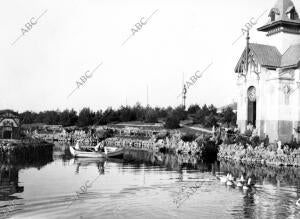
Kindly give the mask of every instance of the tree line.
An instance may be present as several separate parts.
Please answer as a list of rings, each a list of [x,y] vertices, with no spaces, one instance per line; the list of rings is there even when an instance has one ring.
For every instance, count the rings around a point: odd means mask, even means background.
[[[77,113],[74,109],[61,111],[57,110],[39,112],[39,113],[28,111],[21,113],[20,115],[22,119],[22,124],[42,123],[50,125],[75,126],[84,127],[92,125],[105,125],[113,123],[124,122],[139,121],[147,123],[165,122],[166,127],[171,129],[179,127],[180,121],[186,120],[190,120],[195,124],[200,124],[206,127],[210,127],[215,126],[220,123],[231,125],[236,124],[236,115],[231,108],[227,108],[220,113],[217,112],[217,108],[212,105],[208,106],[204,105],[201,107],[197,104],[189,106],[188,110],[186,110],[181,106],[173,108],[171,107],[163,108],[157,107],[153,108],[149,106],[145,108],[138,103],[132,107],[130,106],[122,106],[117,109],[109,108],[103,111],[102,110],[94,111],[89,108],[84,108]]]

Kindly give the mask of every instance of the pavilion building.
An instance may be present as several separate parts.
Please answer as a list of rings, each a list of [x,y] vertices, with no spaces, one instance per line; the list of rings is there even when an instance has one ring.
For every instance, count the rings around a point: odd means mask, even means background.
[[[20,139],[20,127],[21,129],[20,123],[20,119],[18,114],[10,110],[1,110],[0,113],[0,139]]]
[[[238,76],[237,83],[238,87],[237,108],[237,122],[241,132],[244,132],[249,123],[253,124],[256,128],[261,139],[268,136],[271,142],[278,140],[291,143],[292,139],[300,140],[300,22],[299,15],[292,0],[277,0],[275,6],[271,8],[268,15],[269,19],[268,23],[258,29],[258,31],[265,32],[269,45],[249,43],[249,34],[247,38],[247,45],[242,54],[236,66],[235,71]]]

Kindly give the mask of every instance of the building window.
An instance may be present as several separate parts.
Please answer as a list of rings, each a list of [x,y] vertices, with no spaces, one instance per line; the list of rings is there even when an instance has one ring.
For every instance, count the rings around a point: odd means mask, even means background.
[[[291,10],[290,17],[291,20],[296,20],[297,16],[296,17],[296,13],[294,9],[292,12]]]
[[[295,9],[295,7],[292,7],[288,8],[287,12],[286,12],[289,18],[289,19],[293,20],[297,20],[298,19],[298,15]]]
[[[272,23],[274,20],[275,22],[275,12],[273,10],[270,15]]]
[[[295,14],[291,12],[290,14],[290,18],[291,20],[295,20]]]
[[[248,97],[249,101],[253,102],[256,101],[256,88],[252,86],[250,88],[249,86],[248,93]]]

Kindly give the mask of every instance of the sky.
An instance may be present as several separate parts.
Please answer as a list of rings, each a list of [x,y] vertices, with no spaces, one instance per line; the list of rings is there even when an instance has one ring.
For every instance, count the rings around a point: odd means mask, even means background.
[[[211,1],[189,0],[28,0],[2,0],[0,8],[0,23],[2,30],[0,36],[0,109],[11,109],[21,112],[27,110],[34,111],[74,109],[79,110],[86,106],[94,110],[105,109],[109,107],[117,108],[121,105],[133,105],[138,102],[145,106],[147,102],[147,86],[148,88],[148,105],[155,107],[178,106],[182,101],[178,96],[182,90],[183,74],[185,83],[198,71],[198,75],[209,66],[187,91],[187,104],[211,104],[222,106],[233,102],[237,93],[235,67],[246,44],[245,36],[242,36],[242,30],[249,21],[262,16],[250,30],[250,42],[268,44],[268,38],[256,29],[267,22],[269,10],[274,6],[276,0],[219,0]],[[296,8],[300,9],[300,0],[294,0]],[[85,74],[88,78],[81,80]],[[32,25],[24,26],[32,21]]]

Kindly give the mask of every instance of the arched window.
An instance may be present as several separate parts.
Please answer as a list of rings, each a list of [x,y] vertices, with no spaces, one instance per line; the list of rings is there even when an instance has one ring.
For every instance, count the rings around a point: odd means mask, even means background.
[[[247,91],[248,100],[247,115],[248,113],[247,119],[248,123],[250,123],[256,126],[256,104],[257,100],[256,95],[256,88],[254,86],[250,86]]]
[[[249,101],[253,102],[256,101],[256,88],[253,86],[252,86],[248,88],[248,92],[246,93],[248,93],[248,97]]]

